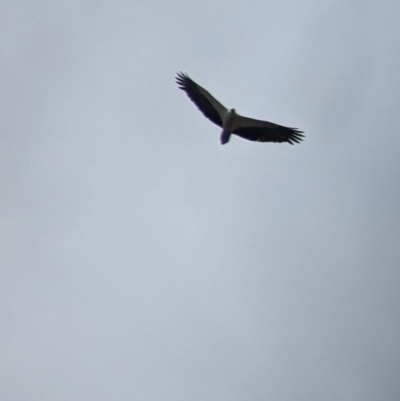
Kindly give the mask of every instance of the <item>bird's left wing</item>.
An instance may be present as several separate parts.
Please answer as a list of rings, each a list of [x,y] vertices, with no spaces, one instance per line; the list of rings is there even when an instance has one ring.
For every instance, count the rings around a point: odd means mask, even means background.
[[[184,90],[188,96],[196,105],[201,112],[209,119],[214,123],[222,127],[224,118],[228,110],[220,103],[207,91],[196,83],[186,74],[181,72],[177,74],[176,81],[180,89]]]
[[[298,143],[303,140],[302,132],[295,128],[291,128],[272,123],[271,122],[254,119],[237,115],[235,126],[231,132],[241,137],[252,141],[267,142],[287,142],[291,144]]]

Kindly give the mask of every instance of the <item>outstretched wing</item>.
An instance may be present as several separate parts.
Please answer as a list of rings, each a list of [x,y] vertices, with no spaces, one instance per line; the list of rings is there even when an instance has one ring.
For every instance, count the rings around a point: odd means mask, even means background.
[[[220,103],[207,91],[196,83],[186,74],[181,72],[177,74],[176,81],[180,89],[184,90],[188,96],[196,105],[201,112],[209,119],[214,123],[222,128],[224,117],[228,111],[224,106]]]
[[[263,142],[287,142],[293,145],[295,143],[300,143],[303,139],[302,131],[296,129],[283,126],[266,121],[258,120],[238,115],[232,133],[249,140]]]

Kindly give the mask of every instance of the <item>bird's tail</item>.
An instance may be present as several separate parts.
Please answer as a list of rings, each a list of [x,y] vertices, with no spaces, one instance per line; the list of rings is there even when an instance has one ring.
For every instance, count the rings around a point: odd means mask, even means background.
[[[229,142],[229,141],[231,134],[230,132],[225,132],[227,131],[223,130],[220,137],[221,144],[223,145]]]

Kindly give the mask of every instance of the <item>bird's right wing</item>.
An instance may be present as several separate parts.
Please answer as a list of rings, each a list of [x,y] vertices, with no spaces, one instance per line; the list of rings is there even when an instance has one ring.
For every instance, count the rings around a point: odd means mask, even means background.
[[[181,72],[177,74],[176,81],[180,89],[184,90],[188,96],[196,105],[201,112],[209,119],[218,126],[222,127],[224,118],[228,110],[220,103],[207,91],[196,83],[186,74]]]
[[[266,121],[264,121],[237,115],[236,124],[232,131],[235,134],[241,137],[252,141],[267,142],[287,142],[293,145],[295,143],[300,143],[303,139],[302,131],[295,128],[290,128]]]

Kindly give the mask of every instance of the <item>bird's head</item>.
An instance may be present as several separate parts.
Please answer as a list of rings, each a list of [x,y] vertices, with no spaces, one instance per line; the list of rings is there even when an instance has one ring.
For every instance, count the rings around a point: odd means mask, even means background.
[[[229,110],[229,114],[233,115],[237,113],[236,112],[234,108],[233,108]]]

